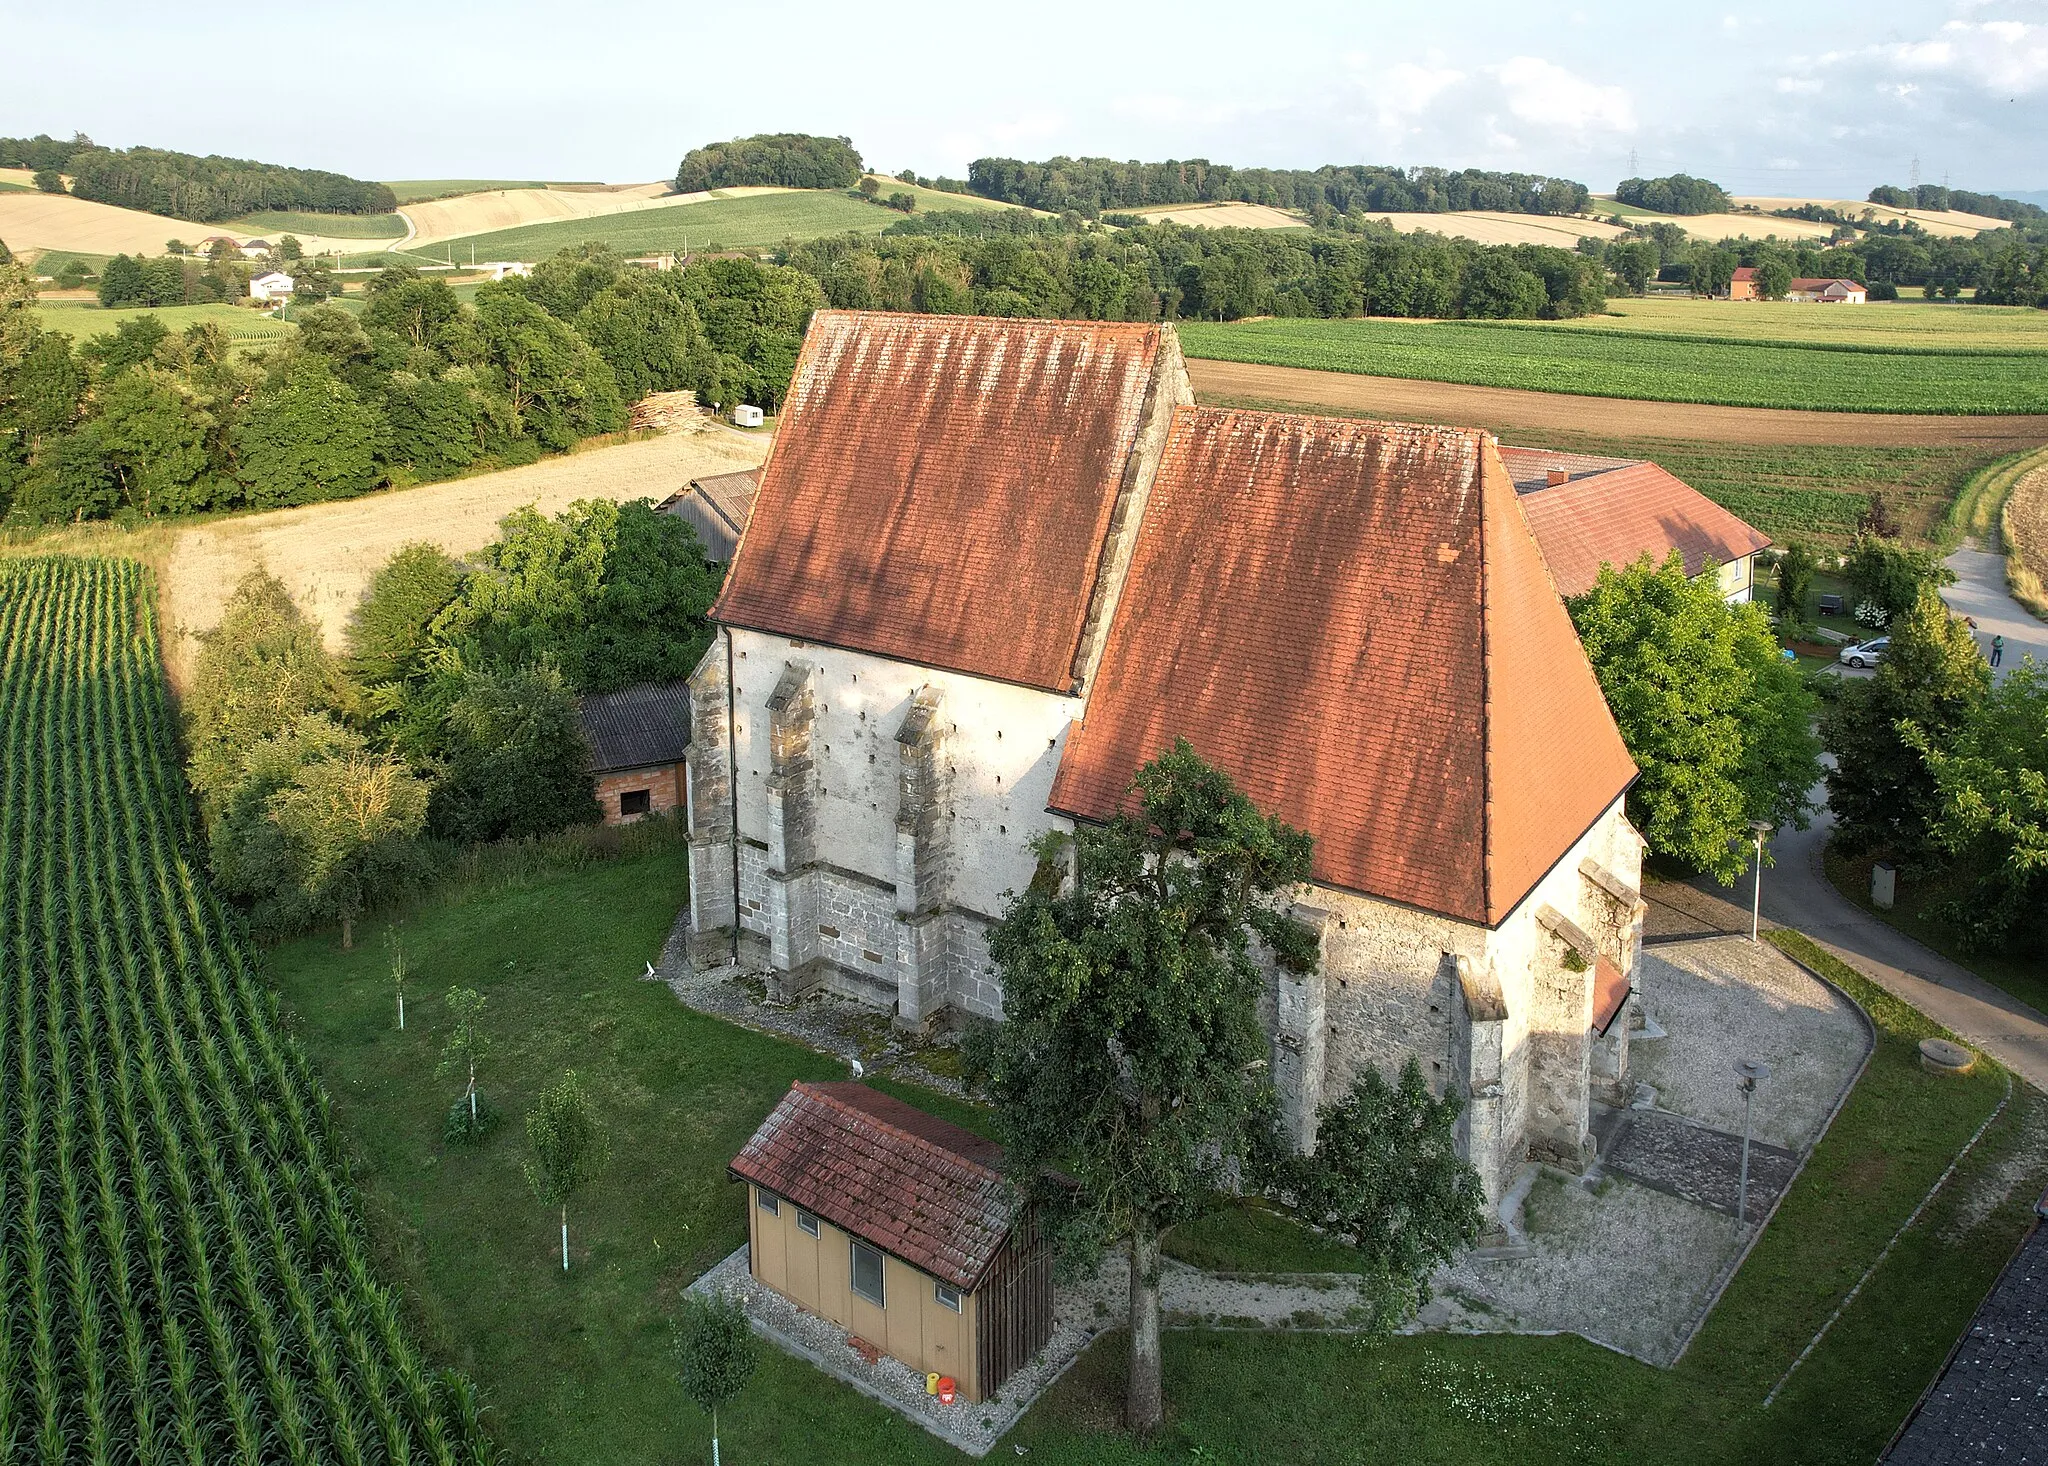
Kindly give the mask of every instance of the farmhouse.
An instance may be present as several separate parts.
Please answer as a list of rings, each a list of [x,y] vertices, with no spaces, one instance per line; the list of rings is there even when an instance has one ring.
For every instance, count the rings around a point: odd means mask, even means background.
[[[631,823],[647,816],[673,813],[682,803],[682,762],[689,739],[689,697],[686,683],[641,684],[612,693],[587,695],[579,701],[580,723],[590,752],[595,793],[605,824]]]
[[[1294,907],[1321,934],[1322,970],[1307,980],[1271,973],[1264,1002],[1275,1076],[1294,1135],[1312,1143],[1317,1110],[1368,1063],[1391,1071],[1412,1055],[1436,1087],[1466,1096],[1461,1143],[1496,1199],[1531,1155],[1584,1163],[1591,1102],[1625,1091],[1630,983],[1641,938],[1640,841],[1621,811],[1634,771],[1551,580],[1496,442],[1472,430],[1195,408],[1172,327],[828,312],[814,317],[746,533],[713,613],[721,634],[691,678],[693,736],[687,764],[692,948],[699,961],[757,964],[784,1000],[825,989],[881,1007],[913,1029],[953,1013],[1001,1016],[986,936],[1007,898],[1034,875],[1034,838],[1112,815],[1138,766],[1184,735],[1258,802],[1316,837],[1313,870]]]
[[[1051,1260],[1000,1172],[1002,1150],[992,1143],[862,1084],[797,1082],[731,1163],[731,1173],[749,1185],[749,1267],[755,1279],[918,1370],[953,1379],[966,1400],[979,1403],[997,1390],[1050,1339],[1054,1318]]]
[[[1789,284],[1786,299],[1793,301],[1815,303],[1837,303],[1858,304],[1867,303],[1867,291],[1864,285],[1849,279],[1794,278]]]
[[[1722,298],[1733,300],[1754,300],[1760,298],[1755,267],[1743,266],[1734,269],[1729,286]]]
[[[656,508],[690,523],[704,549],[708,563],[729,564],[750,518],[758,484],[759,470],[748,469],[692,480],[685,490],[666,499]]]
[[[1736,605],[1751,600],[1755,589],[1754,558],[1771,544],[1769,538],[1653,462],[1502,446],[1500,452],[1559,594],[1569,597],[1591,590],[1602,565],[1627,566],[1646,554],[1659,564],[1678,549],[1689,577],[1715,572],[1725,598]]]
[[[261,259],[268,255],[274,247],[269,241],[258,238],[245,241],[238,247],[245,258],[252,259]]]
[[[294,291],[295,283],[293,277],[281,271],[273,271],[253,278],[249,283],[249,295],[252,300],[269,301],[290,298]]]

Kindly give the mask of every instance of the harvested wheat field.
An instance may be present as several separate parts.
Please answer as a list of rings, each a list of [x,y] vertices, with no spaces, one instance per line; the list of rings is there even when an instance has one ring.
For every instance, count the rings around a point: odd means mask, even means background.
[[[1837,211],[1851,218],[1859,218],[1867,212],[1880,221],[1911,219],[1931,234],[1946,236],[1971,236],[1988,229],[2008,227],[2007,221],[1958,211],[1907,210],[1855,200],[1750,196],[1733,199],[1735,204],[1763,209],[1767,214],[1772,210],[1810,204]]]
[[[166,242],[176,237],[190,246],[211,235],[233,232],[223,226],[175,219],[57,194],[0,191],[0,235],[15,251],[61,251],[99,255],[123,253],[163,254]],[[336,239],[311,234],[297,235],[309,253],[337,249],[356,253],[365,246],[362,239]]]
[[[507,189],[434,200],[405,206],[402,210],[416,229],[413,244],[424,244],[529,225],[578,220],[718,198],[742,197],[788,191],[769,187],[743,187],[684,195],[675,193],[666,181],[631,185]]]
[[[1270,229],[1310,227],[1305,219],[1278,208],[1242,202],[1183,205],[1131,211],[1153,223],[1169,222],[1207,228],[1237,228]]]
[[[1971,445],[2004,454],[2048,444],[2048,415],[1973,416],[1845,413],[1666,403],[1495,388],[1192,358],[1187,363],[1192,385],[1201,400],[1224,403],[1307,407],[1411,421],[1483,426],[1496,431],[1532,432],[1561,431],[1612,437],[1639,437],[1755,444],[1900,445]]]
[[[1370,216],[1386,221],[1401,233],[1429,232],[1490,245],[1536,244],[1571,249],[1582,236],[1607,240],[1621,237],[1626,231],[1606,223],[1577,216],[1549,216],[1502,212],[1460,212],[1456,213],[1395,213]]]
[[[2024,474],[2013,487],[2004,509],[2001,526],[2009,559],[2008,578],[2013,595],[2034,614],[2048,620],[2048,464]]]
[[[698,476],[753,467],[765,459],[770,441],[729,432],[701,418],[697,428],[555,457],[527,466],[463,480],[224,520],[174,531],[154,556],[160,585],[164,658],[174,683],[181,685],[196,653],[196,635],[216,623],[229,593],[248,570],[261,565],[280,577],[334,646],[371,575],[404,543],[426,539],[460,556],[490,543],[503,516],[527,504],[551,513],[578,499],[663,499]]]

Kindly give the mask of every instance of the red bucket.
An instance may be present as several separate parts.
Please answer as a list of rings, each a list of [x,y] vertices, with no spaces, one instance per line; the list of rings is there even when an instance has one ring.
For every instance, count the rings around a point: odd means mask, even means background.
[[[942,1405],[951,1405],[955,1403],[956,1393],[956,1381],[950,1377],[941,1377],[938,1383],[937,1396]]]

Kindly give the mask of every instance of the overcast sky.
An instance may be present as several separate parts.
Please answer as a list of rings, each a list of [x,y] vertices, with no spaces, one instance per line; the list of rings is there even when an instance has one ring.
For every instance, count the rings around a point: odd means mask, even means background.
[[[1917,155],[1923,180],[1982,190],[2048,188],[2048,0],[1735,4],[1472,3],[1378,5],[1316,0],[1034,0],[1007,6],[901,0],[769,5],[356,2],[243,8],[109,0],[89,23],[47,0],[0,0],[8,51],[0,95],[0,135],[85,131],[102,143],[216,152],[378,178],[485,177],[636,181],[669,176],[684,150],[706,141],[776,129],[849,135],[874,167],[959,175],[973,156],[1205,157],[1244,165],[1307,166],[1339,162],[1479,166],[1565,175],[1605,190],[1628,173],[1699,172],[1739,193],[1861,195],[1877,181],[1904,183]]]

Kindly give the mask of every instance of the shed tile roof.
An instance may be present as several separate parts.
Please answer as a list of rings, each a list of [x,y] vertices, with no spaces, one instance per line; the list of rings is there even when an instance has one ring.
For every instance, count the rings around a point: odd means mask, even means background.
[[[1886,1466],[1953,1466],[1957,1463],[2009,1462],[2016,1466],[2048,1460],[2048,1221],[2038,1220],[1981,1305],[1943,1369],[1882,1458]],[[2036,1212],[2048,1217],[2048,1197],[2042,1198]]]
[[[1000,1147],[858,1082],[811,1084],[798,1081],[730,1164],[732,1172],[951,1285],[971,1292],[1002,1249],[1011,1225],[1016,1196],[999,1172]]]
[[[686,682],[643,684],[604,694],[587,695],[580,700],[579,711],[582,728],[592,756],[592,771],[598,774],[677,763],[682,759],[690,737],[689,689]]]
[[[712,616],[719,621],[1061,692],[1068,691],[1105,537],[1170,327],[822,311],[812,320],[755,504],[759,523],[742,542]]]
[[[1682,553],[1687,575],[1699,575],[1709,560],[1722,565],[1763,550],[1771,543],[1767,536],[1654,463],[1503,446],[1499,456],[1522,494],[1521,503],[1560,594],[1573,597],[1592,588],[1603,563],[1624,567],[1646,553],[1659,563],[1675,548]],[[1573,475],[1564,485],[1548,486],[1545,472],[1556,466]]]
[[[1840,277],[1799,277],[1791,280],[1788,285],[1788,290],[1807,292],[1818,292],[1834,286],[1839,286],[1848,291],[1860,291],[1865,289],[1864,285],[1851,279]]]
[[[1258,803],[1315,836],[1314,880],[1492,925],[1502,919],[1626,788],[1635,773],[1490,437],[1470,430],[1215,409],[1177,412],[1083,724],[1070,736],[1050,804],[1078,818],[1106,818],[1122,804],[1135,768],[1184,735]]]

